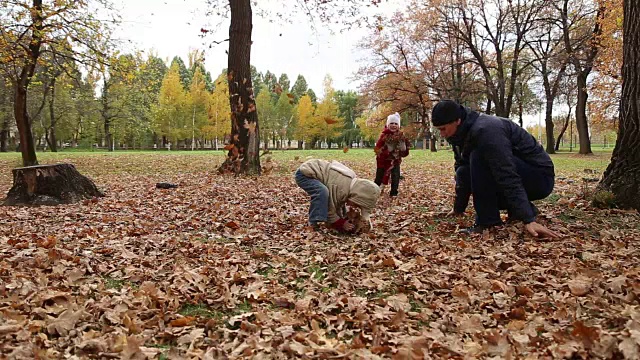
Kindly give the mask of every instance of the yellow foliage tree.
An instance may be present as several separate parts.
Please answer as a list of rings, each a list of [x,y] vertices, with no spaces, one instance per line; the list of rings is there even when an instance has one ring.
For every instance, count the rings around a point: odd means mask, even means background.
[[[222,74],[216,79],[213,93],[209,95],[208,112],[208,120],[206,124],[202,129],[203,134],[206,138],[215,140],[216,150],[220,139],[224,138],[225,135],[231,127],[229,103],[229,90],[226,75]]]
[[[194,140],[201,137],[203,127],[207,125],[208,115],[208,108],[211,95],[206,89],[206,83],[203,75],[199,67],[196,67],[191,83],[190,88],[187,98],[187,109],[192,112],[191,124],[192,140]],[[192,149],[195,148],[195,141],[191,143]]]
[[[298,139],[307,141],[309,143],[313,143],[319,139],[322,133],[322,128],[314,116],[314,107],[310,96],[306,94],[301,97],[295,110],[295,115],[298,122],[298,126],[295,133],[295,137]]]
[[[186,139],[187,137],[191,137],[191,125],[187,128],[187,102],[186,95],[181,82],[178,66],[177,64],[173,64],[163,80],[160,91],[159,100],[154,110],[154,117],[153,128],[156,133],[169,139],[175,144],[180,140]]]
[[[340,135],[344,127],[344,119],[339,116],[339,108],[334,96],[335,91],[332,86],[332,79],[328,74],[324,80],[324,96],[321,102],[317,106],[315,113],[315,122],[322,128],[321,138],[328,142],[332,139]]]
[[[391,108],[388,102],[382,105],[370,110],[363,112],[362,116],[356,119],[356,125],[360,128],[363,138],[367,141],[376,141],[380,135],[386,123],[386,118],[391,112]]]

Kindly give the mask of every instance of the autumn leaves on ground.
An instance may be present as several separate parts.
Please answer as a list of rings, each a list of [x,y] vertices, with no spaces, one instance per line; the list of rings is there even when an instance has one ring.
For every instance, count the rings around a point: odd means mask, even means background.
[[[0,358],[107,358],[206,359],[251,357],[264,358],[528,358],[638,358],[640,338],[639,217],[637,212],[593,209],[586,200],[596,183],[583,180],[596,177],[606,167],[610,153],[586,157],[565,154],[554,156],[558,178],[554,194],[537,204],[544,215],[541,222],[567,236],[558,241],[540,241],[523,234],[521,225],[508,226],[501,232],[466,237],[455,233],[456,228],[472,225],[472,216],[453,220],[441,216],[450,208],[453,188],[451,152],[414,151],[404,164],[399,199],[383,199],[376,212],[374,232],[354,238],[305,228],[307,207],[306,195],[293,183],[292,172],[307,156],[339,159],[364,177],[373,178],[374,158],[372,151],[275,152],[273,173],[257,178],[236,178],[218,175],[215,170],[224,158],[215,152],[79,153],[41,154],[41,163],[71,162],[108,194],[105,198],[59,207],[2,207],[0,213]],[[19,165],[19,153],[0,156],[0,192],[6,194],[11,185],[11,168]],[[155,189],[156,182],[177,182],[177,189]]]

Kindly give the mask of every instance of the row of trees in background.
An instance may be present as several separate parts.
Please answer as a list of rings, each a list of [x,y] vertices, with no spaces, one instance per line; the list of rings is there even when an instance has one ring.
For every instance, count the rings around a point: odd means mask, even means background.
[[[543,112],[546,131],[546,151],[555,152],[557,140],[567,130],[568,120],[557,131],[553,120],[558,108],[570,108],[574,114],[580,145],[580,153],[591,153],[590,126],[599,122],[601,128],[614,129],[621,88],[620,70],[622,55],[622,0],[480,0],[474,1],[433,0],[411,2],[410,11],[400,12],[389,18],[380,18],[377,26],[359,45],[371,55],[359,71],[357,76],[364,81],[360,91],[373,107],[389,103],[392,111],[414,111],[427,133],[430,113],[434,101],[443,98],[453,99],[473,108],[504,117],[511,117],[522,125],[524,115]]]
[[[32,79],[27,105],[34,137],[37,147],[57,151],[60,145],[89,147],[95,144],[111,149],[163,147],[184,148],[216,148],[226,142],[230,133],[229,96],[227,76],[224,70],[214,81],[204,66],[202,54],[196,50],[189,54],[187,64],[178,56],[168,64],[153,53],[118,54],[108,59],[109,66],[96,67],[83,75],[78,64],[72,61],[53,71],[48,66],[37,66]],[[322,141],[349,144],[362,138],[354,122],[360,114],[357,94],[352,91],[334,90],[330,76],[326,76],[323,96],[320,101],[301,74],[291,86],[287,73],[277,76],[269,71],[263,74],[252,67],[253,80],[262,128],[261,139],[266,146],[282,147],[294,140],[314,148]],[[3,122],[2,152],[15,147],[16,139],[9,136],[13,123],[13,88],[9,82],[0,81],[0,118]],[[52,63],[45,54],[42,63]]]

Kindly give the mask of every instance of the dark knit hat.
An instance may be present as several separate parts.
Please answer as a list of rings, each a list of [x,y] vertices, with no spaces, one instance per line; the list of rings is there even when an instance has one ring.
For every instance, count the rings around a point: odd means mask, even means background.
[[[435,126],[440,126],[448,124],[457,120],[458,119],[463,119],[465,116],[465,111],[463,106],[452,100],[441,100],[436,104],[432,110],[432,124]]]

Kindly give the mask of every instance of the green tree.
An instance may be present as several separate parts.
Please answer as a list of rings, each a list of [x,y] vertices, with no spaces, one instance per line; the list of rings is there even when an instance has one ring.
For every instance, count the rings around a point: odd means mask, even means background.
[[[278,129],[274,107],[271,101],[271,95],[269,91],[261,91],[256,98],[256,104],[258,109],[258,115],[260,119],[262,128],[261,135],[266,147],[268,147],[269,140],[272,139],[275,145],[277,134],[277,129]]]
[[[181,57],[177,56],[175,56],[172,60],[170,67],[177,65],[179,76],[184,89],[187,90],[190,88],[191,78],[191,74]]]
[[[361,112],[358,108],[359,95],[354,91],[345,91],[339,90],[334,93],[334,99],[338,106],[338,116],[344,120],[344,129],[342,133],[341,140],[348,147],[351,143],[359,138],[361,134],[355,123],[355,119],[361,115]]]
[[[278,82],[280,85],[282,91],[288,93],[290,90],[290,81],[287,74],[286,73],[282,73],[284,74],[281,74],[278,80]]]
[[[291,89],[291,92],[294,96],[294,101],[297,103],[301,97],[307,93],[308,89],[308,85],[306,80],[303,75],[298,75],[298,76],[294,84]]]
[[[317,104],[317,96],[313,90],[309,88],[307,91],[307,96],[308,94],[313,104]]]
[[[107,1],[95,0],[90,3],[86,1],[58,1],[45,3],[41,0],[15,0],[10,2],[3,1],[0,16],[0,62],[11,61],[13,66],[7,69],[14,89],[14,114],[19,134],[23,165],[28,166],[38,164],[27,105],[29,86],[41,55],[46,52],[56,52],[66,57],[89,63],[103,54],[102,49],[105,43],[109,39],[110,29],[98,19],[113,14]],[[68,47],[68,41],[73,41],[76,46]]]
[[[289,93],[282,92],[279,97],[274,109],[274,113],[276,126],[279,138],[279,143],[278,148],[283,148],[283,142],[287,136],[290,125],[292,121],[293,115],[293,107],[291,101]]]

